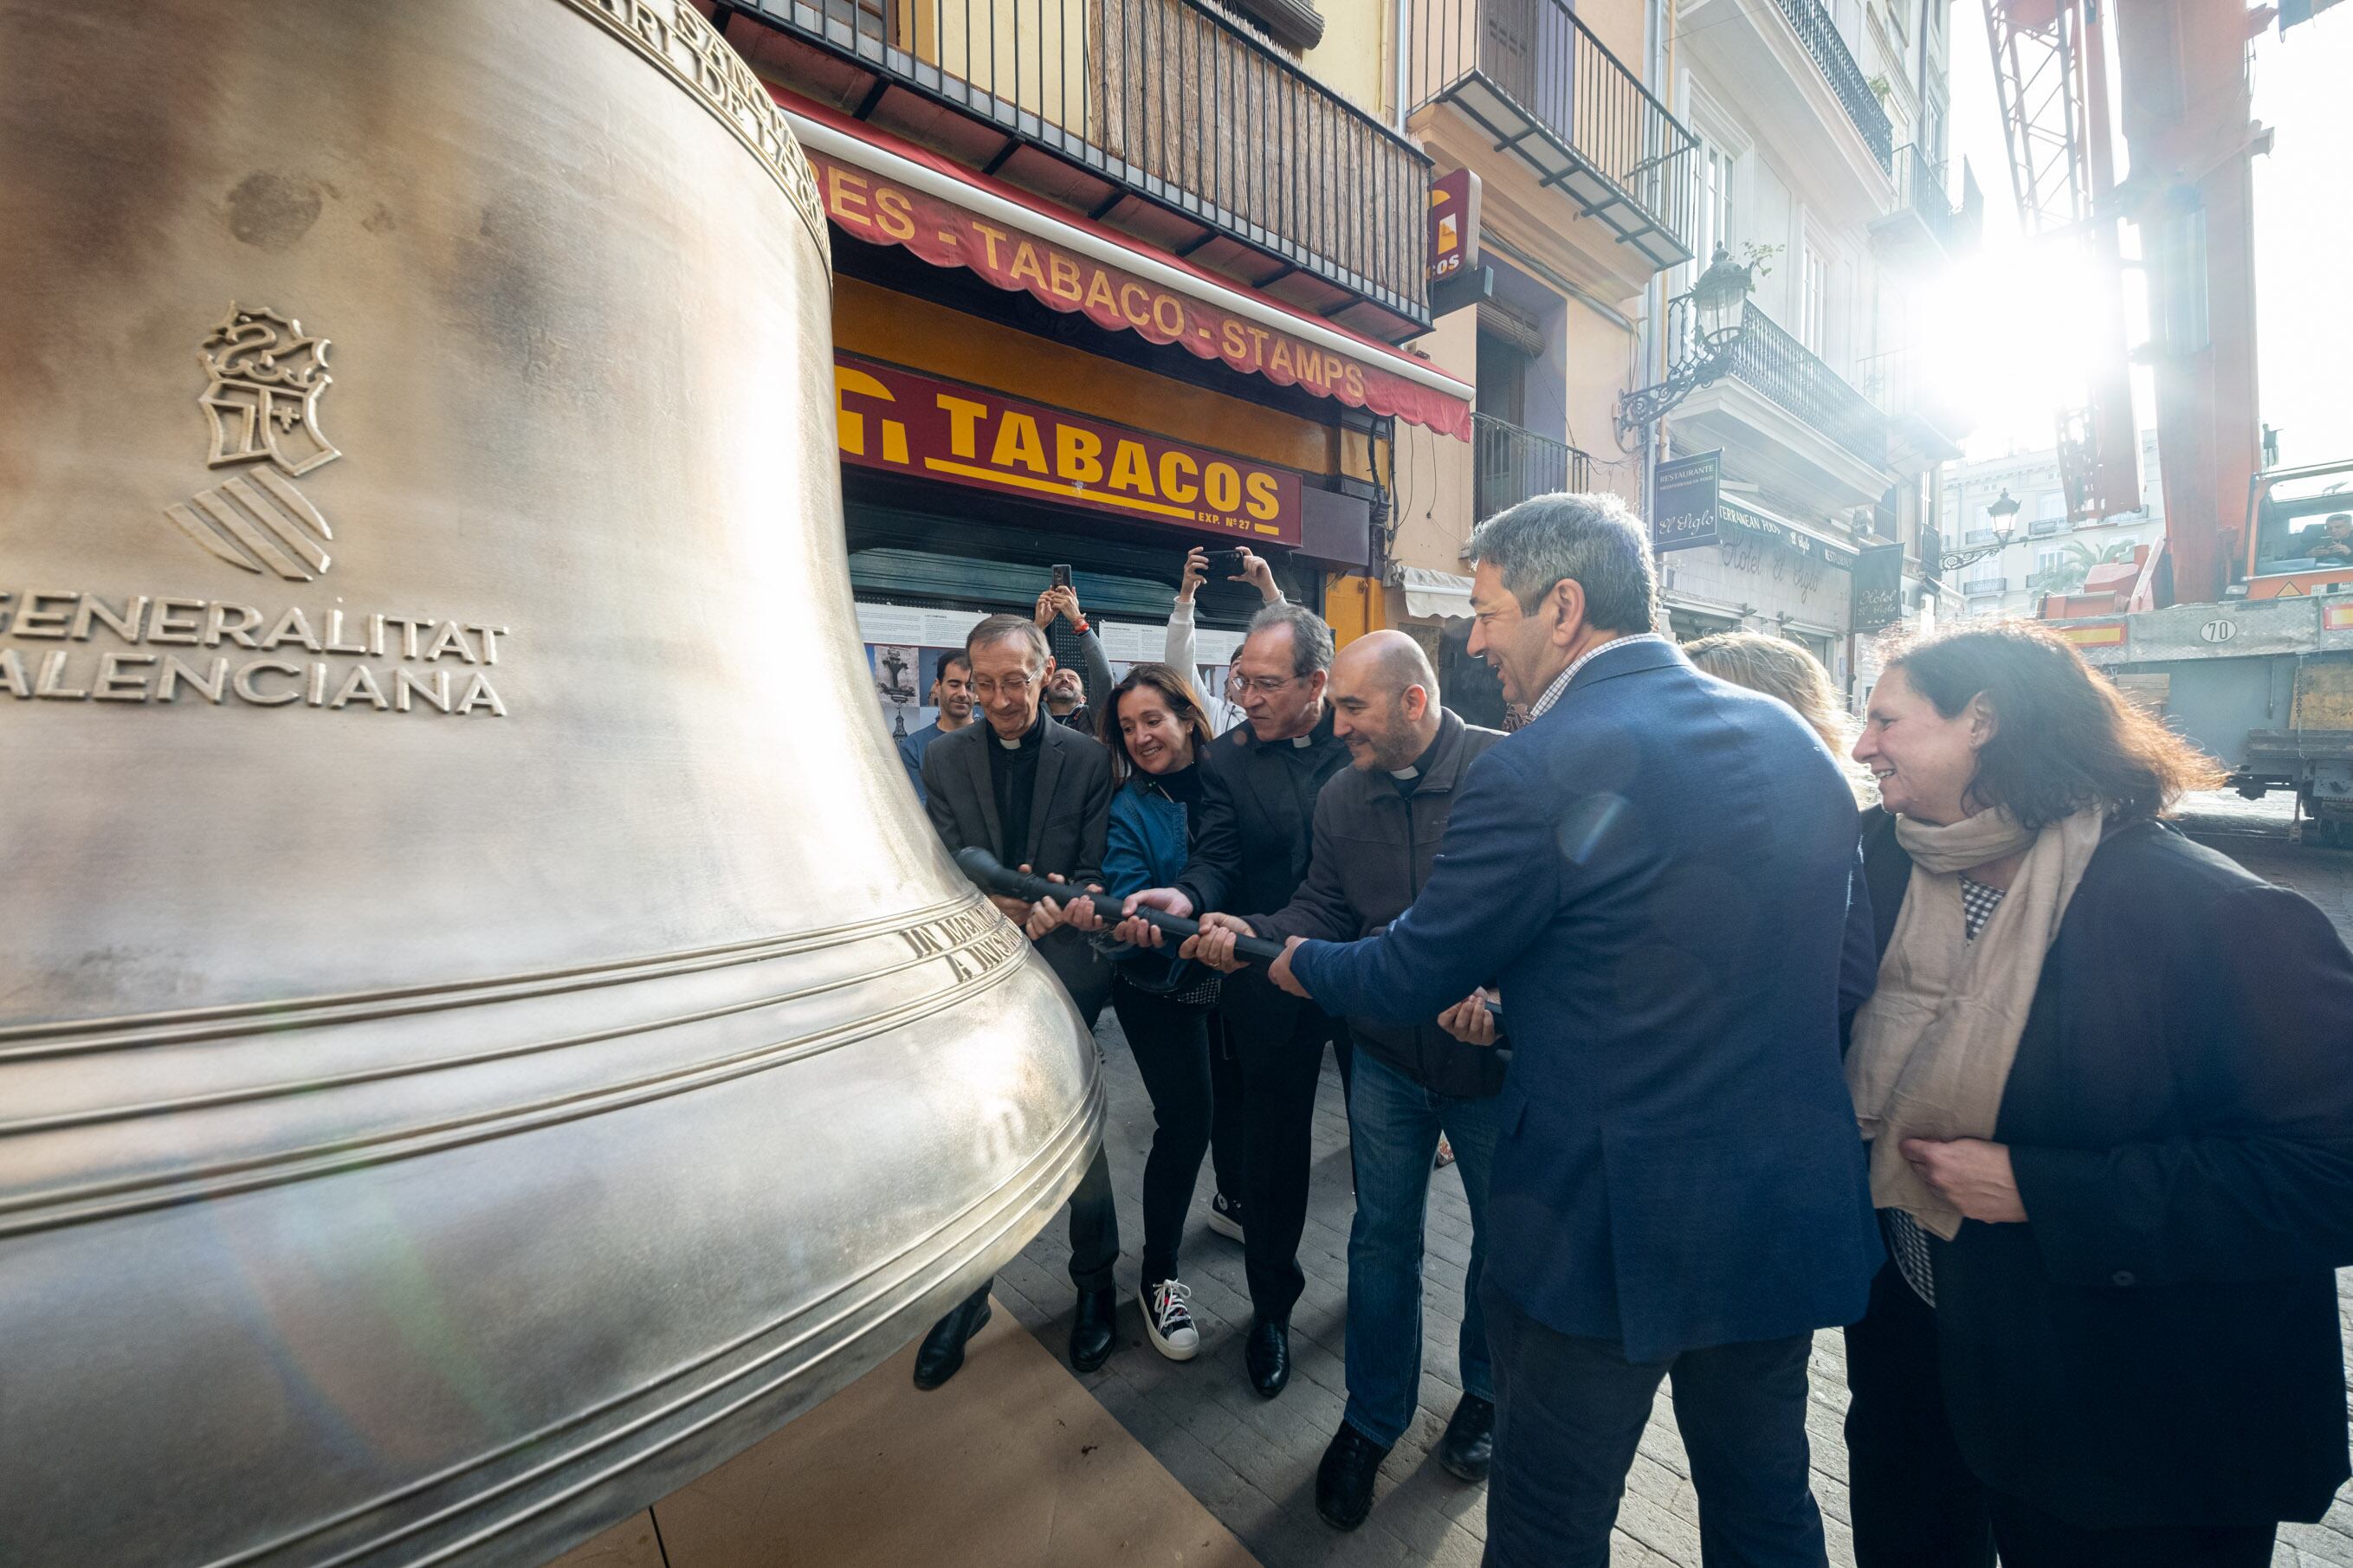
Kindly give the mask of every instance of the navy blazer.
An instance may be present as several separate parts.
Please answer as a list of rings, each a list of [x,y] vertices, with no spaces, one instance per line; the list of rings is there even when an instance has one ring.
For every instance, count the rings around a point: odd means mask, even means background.
[[[1409,1020],[1432,1016],[1487,979],[1499,979],[1514,1049],[1487,1203],[1487,1279],[1532,1317],[1564,1333],[1622,1342],[1628,1359],[1647,1363],[1709,1345],[1779,1338],[1859,1319],[1883,1254],[1840,1056],[1841,972],[1849,920],[1870,918],[1858,900],[1854,803],[1847,783],[1818,738],[1784,705],[1700,673],[1671,644],[1641,643],[1599,653],[1545,715],[1489,751],[1469,770],[1429,881],[1413,905],[1380,935],[1348,944],[1309,942],[1293,954],[1293,972],[1326,1010]]]

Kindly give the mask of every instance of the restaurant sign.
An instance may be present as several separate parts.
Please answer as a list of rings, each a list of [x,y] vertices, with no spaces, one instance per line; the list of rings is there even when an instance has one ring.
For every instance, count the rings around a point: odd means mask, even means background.
[[[1857,552],[1851,581],[1851,626],[1857,632],[1874,631],[1901,620],[1905,613],[1902,599],[1902,568],[1905,547],[1899,542],[1866,547]]]
[[[1653,548],[1657,552],[1716,543],[1719,538],[1719,510],[1722,452],[1717,449],[1658,464],[1653,487]]]
[[[836,354],[839,452],[846,464],[1073,505],[1112,515],[1248,539],[1251,542],[1299,543],[1303,486],[1298,473],[1234,455],[1186,446],[1153,435],[846,354]]]

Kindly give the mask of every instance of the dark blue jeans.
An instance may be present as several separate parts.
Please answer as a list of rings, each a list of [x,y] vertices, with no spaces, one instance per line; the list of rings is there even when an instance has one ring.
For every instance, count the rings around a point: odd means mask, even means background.
[[[1347,1097],[1357,1201],[1350,1235],[1346,1331],[1347,1422],[1377,1444],[1392,1447],[1410,1425],[1417,1406],[1423,1337],[1422,1296],[1425,1212],[1438,1140],[1442,1131],[1453,1148],[1472,1220],[1472,1245],[1464,1281],[1465,1310],[1457,1350],[1462,1390],[1492,1401],[1493,1383],[1480,1289],[1484,1245],[1482,1226],[1499,1124],[1497,1098],[1455,1099],[1434,1093],[1366,1048],[1358,1048]]]
[[[1826,1541],[1810,1485],[1806,1420],[1810,1335],[1687,1351],[1664,1363],[1629,1363],[1619,1342],[1566,1335],[1530,1317],[1492,1285],[1484,1290],[1499,1397],[1483,1568],[1609,1568],[1612,1531],[1626,1479],[1662,1378],[1672,1377],[1674,1410],[1698,1502],[1702,1562],[1709,1568],[1826,1568]]]

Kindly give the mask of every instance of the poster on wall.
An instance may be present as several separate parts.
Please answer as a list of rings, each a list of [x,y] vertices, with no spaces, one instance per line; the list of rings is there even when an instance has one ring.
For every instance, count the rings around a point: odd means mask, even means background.
[[[966,635],[983,617],[982,613],[860,603],[855,605],[859,626],[885,730],[894,739],[938,721],[934,691],[943,660],[962,650]],[[1221,733],[1242,719],[1240,709],[1227,699],[1231,663],[1243,637],[1240,632],[1203,628],[1196,631],[1194,680],[1215,732]],[[1117,681],[1136,663],[1159,660],[1166,650],[1166,626],[1099,620],[1092,624]]]

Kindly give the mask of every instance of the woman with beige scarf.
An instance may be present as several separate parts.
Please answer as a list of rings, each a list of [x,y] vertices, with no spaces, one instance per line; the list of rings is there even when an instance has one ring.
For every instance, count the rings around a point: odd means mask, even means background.
[[[1894,650],[1853,754],[1877,777],[1885,811],[1866,815],[1864,857],[1882,957],[1877,992],[1856,1017],[1847,1068],[1892,1257],[1849,1341],[1851,1493],[1858,1568],[1990,1568],[1997,1547],[2007,1568],[2257,1568],[2270,1563],[2278,1521],[2318,1519],[2348,1474],[2346,1405],[2333,1268],[2353,1262],[2353,957],[2319,910],[2156,820],[2184,788],[2211,786],[2215,771],[2043,630],[2015,625],[1949,634]]]

